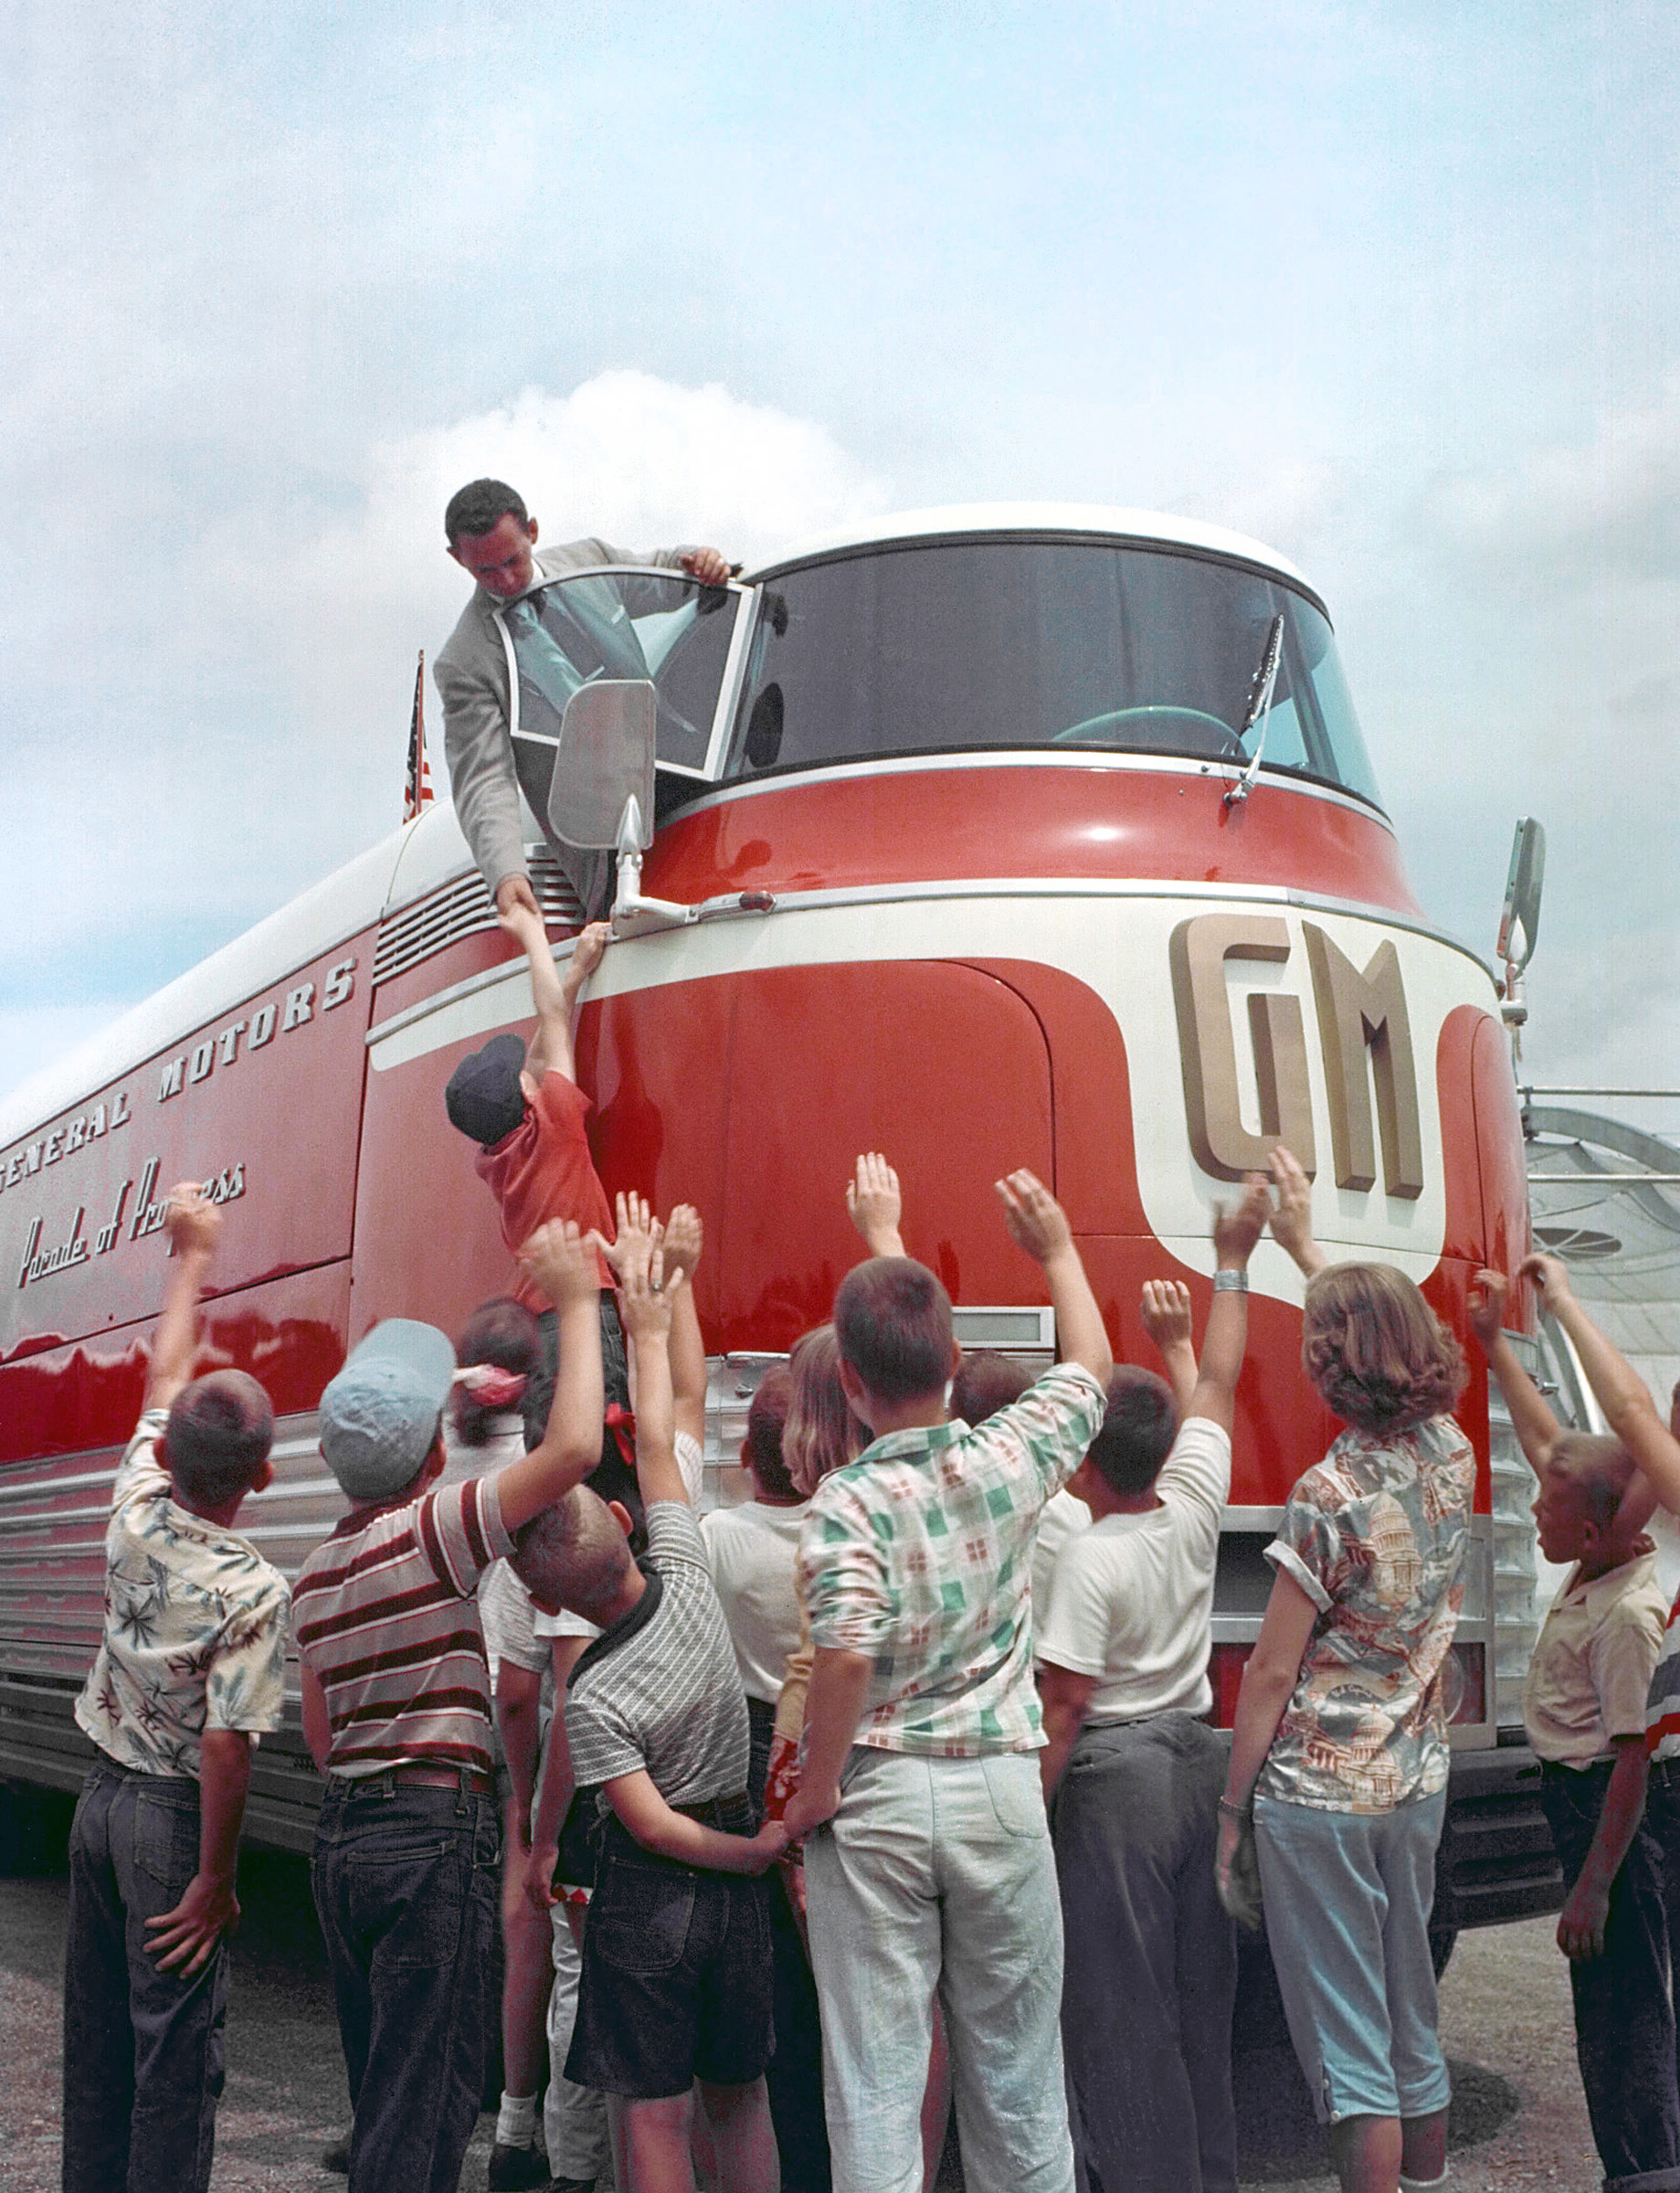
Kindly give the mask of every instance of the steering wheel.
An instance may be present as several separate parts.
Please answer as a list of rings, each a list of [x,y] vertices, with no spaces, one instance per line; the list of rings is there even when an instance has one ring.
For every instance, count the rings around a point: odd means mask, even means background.
[[[1101,713],[1054,734],[1049,744],[1089,743],[1205,753],[1218,758],[1242,758],[1241,741],[1223,720],[1209,713],[1185,705],[1159,704],[1139,705]]]

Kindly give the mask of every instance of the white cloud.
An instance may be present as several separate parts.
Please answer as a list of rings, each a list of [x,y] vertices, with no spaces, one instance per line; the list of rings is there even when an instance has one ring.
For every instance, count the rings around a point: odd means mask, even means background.
[[[0,1013],[12,1005],[16,1042],[0,1019],[0,1090],[133,998],[120,986],[143,963],[146,985],[176,971],[143,942],[208,920],[218,942],[370,844],[397,823],[417,650],[435,657],[468,595],[469,580],[443,552],[442,509],[454,488],[483,473],[512,480],[554,541],[593,533],[633,551],[701,540],[752,563],[787,541],[885,508],[889,490],[816,422],[739,399],[720,385],[687,387],[640,370],[601,373],[564,396],[532,387],[510,405],[373,448],[325,523],[301,500],[221,513],[173,537],[177,561],[155,572],[158,607],[105,642],[90,665],[100,701],[66,687],[83,734],[75,752],[81,790],[70,798],[63,747],[43,713],[41,736],[21,741],[7,787],[20,837],[0,891]],[[88,610],[76,600],[51,605],[58,622],[17,620],[17,651],[39,656],[38,692],[86,641]],[[66,1005],[61,1023],[36,1012],[43,973],[100,966],[112,1006]],[[433,774],[444,783],[440,711],[428,675],[427,706]]]
[[[268,627],[273,641],[264,675],[286,665],[301,737],[336,756],[375,725],[404,729],[416,648],[436,654],[467,595],[467,580],[443,552],[442,510],[453,489],[479,475],[506,478],[521,491],[548,541],[595,535],[634,552],[682,541],[714,543],[734,560],[757,561],[789,539],[885,508],[885,483],[856,464],[820,425],[734,397],[721,385],[688,388],[639,370],[597,375],[565,397],[529,387],[511,405],[374,449],[354,506],[309,537],[287,542],[204,540],[205,570],[233,573],[242,617]],[[213,599],[218,626],[228,609],[226,590]]]

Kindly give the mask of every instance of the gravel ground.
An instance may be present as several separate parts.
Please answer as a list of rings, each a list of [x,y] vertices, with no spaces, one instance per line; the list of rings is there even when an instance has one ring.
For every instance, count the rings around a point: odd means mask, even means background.
[[[1453,2167],[1454,2193],[1593,2193],[1600,2183],[1574,2063],[1567,1976],[1548,1919],[1463,1937],[1442,1986],[1442,2034],[1454,2072]],[[344,2184],[314,2167],[319,2151],[347,2120],[347,2101],[326,1975],[301,1860],[248,1852],[240,1866],[245,1924],[235,1944],[227,2091],[219,2115],[213,2193],[321,2193]],[[62,1873],[0,1880],[0,2056],[8,2074],[0,2089],[0,2193],[47,2193],[58,2183],[59,1991],[67,1890]],[[1242,2060],[1244,2191],[1280,2185],[1334,2189],[1292,2058],[1265,2052]],[[481,2189],[494,2119],[481,2117],[461,2182],[468,2193]]]

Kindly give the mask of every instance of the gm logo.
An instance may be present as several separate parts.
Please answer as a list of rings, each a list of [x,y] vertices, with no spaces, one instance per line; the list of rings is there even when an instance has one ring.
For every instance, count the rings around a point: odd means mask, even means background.
[[[1225,972],[1227,961],[1281,964],[1291,959],[1292,940],[1284,921],[1251,913],[1187,918],[1172,930],[1169,950],[1189,1140],[1198,1164],[1210,1177],[1233,1181],[1264,1167],[1273,1143],[1282,1140],[1315,1176],[1318,1162],[1301,999],[1286,991],[1253,991],[1245,1001],[1262,1131],[1251,1134],[1241,1120],[1236,1039]],[[1376,1184],[1379,1143],[1384,1192],[1390,1198],[1417,1200],[1424,1187],[1416,1075],[1399,955],[1386,938],[1361,971],[1322,928],[1303,924],[1327,1098],[1335,1181],[1338,1188],[1366,1192]]]

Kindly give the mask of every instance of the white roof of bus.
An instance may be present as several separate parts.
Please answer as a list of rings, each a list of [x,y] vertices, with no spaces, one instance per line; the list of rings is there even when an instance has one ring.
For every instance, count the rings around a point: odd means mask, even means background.
[[[1316,591],[1294,565],[1263,544],[1218,526],[1146,510],[1093,504],[1033,502],[941,506],[884,515],[795,543],[745,576],[750,581],[794,564],[844,549],[931,536],[993,532],[1079,534],[1186,546],[1268,567],[1312,592]]]

